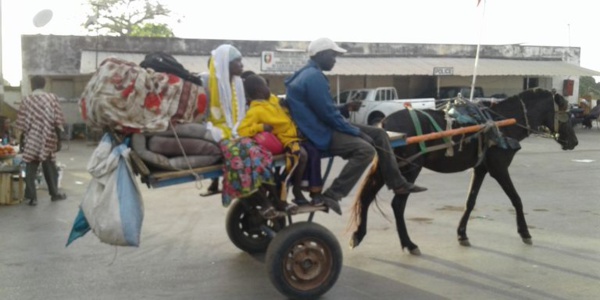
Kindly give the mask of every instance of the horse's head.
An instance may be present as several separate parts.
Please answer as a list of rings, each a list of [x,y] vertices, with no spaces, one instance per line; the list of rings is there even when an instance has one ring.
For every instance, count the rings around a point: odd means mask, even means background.
[[[507,98],[504,102],[508,102],[505,108],[504,106],[505,114],[512,110],[518,110],[519,102],[524,112],[523,118],[525,119],[517,122],[523,122],[522,127],[526,126],[528,132],[535,132],[539,130],[543,131],[550,132],[555,140],[561,145],[563,150],[572,150],[577,146],[578,142],[577,138],[573,129],[568,109],[569,105],[562,95],[540,88],[535,88],[526,90],[515,96]]]
[[[557,93],[551,93],[554,107],[552,116],[545,118],[543,126],[548,127],[553,134],[555,140],[561,145],[563,150],[573,150],[578,144],[578,140],[574,131],[568,109],[569,108],[568,101],[561,95]]]

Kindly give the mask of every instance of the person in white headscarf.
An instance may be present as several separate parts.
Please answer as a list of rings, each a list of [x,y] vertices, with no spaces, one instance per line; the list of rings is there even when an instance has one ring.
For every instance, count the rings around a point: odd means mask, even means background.
[[[224,139],[228,139],[237,137],[237,128],[241,120],[244,118],[246,110],[246,102],[241,75],[243,71],[242,56],[240,51],[232,45],[227,44],[223,44],[212,51],[208,64],[209,72],[202,73],[200,76],[208,98],[209,112],[207,127],[213,140],[218,142]],[[218,186],[218,179],[213,179],[206,192],[200,195],[207,196],[220,192]]]
[[[209,73],[204,76],[203,83],[207,89],[207,94],[210,108],[207,126],[213,138],[219,145],[223,154],[223,188],[221,192],[223,206],[228,206],[234,199],[247,197],[258,191],[266,193],[265,189],[274,189],[274,177],[271,171],[272,161],[271,153],[256,144],[253,139],[246,137],[240,137],[237,130],[246,113],[246,101],[243,83],[241,76],[243,72],[242,56],[239,50],[231,45],[223,44],[212,51],[209,63]],[[271,218],[277,215],[275,208],[269,199],[262,197],[263,201],[261,212],[265,218]],[[218,181],[214,179],[206,194],[210,194],[218,191]]]
[[[209,72],[203,76],[204,85],[207,90],[207,95],[209,98],[209,105],[210,109],[207,127],[210,131],[214,140],[218,142],[224,139],[238,138],[237,128],[240,122],[244,118],[246,111],[246,102],[242,79],[240,77],[243,71],[242,56],[239,50],[233,46],[228,44],[223,44],[212,51],[209,66]]]

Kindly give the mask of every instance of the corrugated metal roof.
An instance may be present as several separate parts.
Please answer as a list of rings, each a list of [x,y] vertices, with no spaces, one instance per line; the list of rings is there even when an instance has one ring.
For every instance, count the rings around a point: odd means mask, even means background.
[[[433,67],[452,67],[454,76],[473,76],[474,59],[466,58],[433,58],[427,57],[423,58],[391,57],[342,57],[337,57],[337,63],[332,71],[327,72],[328,75],[377,75],[381,76],[392,75],[433,75]],[[600,72],[588,69],[569,63],[561,61],[544,61],[501,59],[479,59],[477,70],[477,76],[600,76]],[[193,72],[201,72],[207,69],[208,56],[195,56],[175,55],[176,59],[189,70]],[[111,56],[138,63],[142,61],[146,54],[134,53],[98,52],[98,62]],[[80,72],[85,73],[92,73],[95,69],[96,51],[82,51]],[[260,74],[260,57],[243,57],[244,70],[252,70]],[[280,74],[289,74],[292,72],[284,72]]]
[[[395,57],[383,58],[367,58],[339,57],[335,68],[329,73],[339,75],[433,75],[433,71],[434,67],[453,67],[453,75],[460,76],[472,76],[473,72],[475,59],[459,58],[399,58]],[[478,63],[477,74],[481,76],[591,76],[599,76],[600,72],[580,67],[576,65],[561,61],[543,61],[521,60],[499,59],[480,59]]]

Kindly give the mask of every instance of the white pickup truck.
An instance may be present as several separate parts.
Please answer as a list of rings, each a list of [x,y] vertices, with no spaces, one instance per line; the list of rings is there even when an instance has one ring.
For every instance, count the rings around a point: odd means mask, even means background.
[[[378,123],[387,116],[394,112],[405,108],[405,106],[408,102],[414,109],[435,109],[435,98],[398,99],[397,90],[393,87],[379,87],[377,88],[369,88],[348,90],[340,93],[339,98],[335,95],[334,100],[339,103],[342,104],[352,101],[361,101],[362,105],[358,111],[350,113],[350,121],[359,124],[373,125]]]

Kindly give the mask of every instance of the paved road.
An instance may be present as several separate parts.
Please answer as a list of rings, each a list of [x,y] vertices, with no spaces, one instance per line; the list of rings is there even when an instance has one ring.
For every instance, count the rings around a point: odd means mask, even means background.
[[[597,188],[600,178],[600,129],[578,130],[580,145],[575,151],[563,152],[553,140],[532,137],[522,142],[523,149],[516,157],[511,168],[513,179],[523,201],[534,244],[530,246],[523,244],[517,234],[513,211],[507,198],[493,180],[487,179],[469,225],[470,248],[459,246],[455,237],[455,228],[461,214],[471,171],[447,175],[424,171],[419,179],[420,184],[429,187],[430,191],[411,196],[406,213],[411,236],[424,254],[418,257],[402,252],[392,221],[389,192],[381,192],[379,196],[382,213],[372,208],[369,217],[369,232],[362,245],[353,250],[347,248],[349,212],[354,193],[342,202],[344,216],[317,214],[315,220],[329,229],[338,237],[344,252],[344,263],[338,283],[321,299],[566,299],[597,299],[600,294],[600,192]],[[227,210],[221,206],[219,196],[200,198],[198,188],[191,183],[154,190],[142,187],[145,206],[145,215],[141,245],[137,248],[112,247],[101,243],[91,232],[65,249],[65,243],[89,178],[84,166],[94,148],[82,142],[72,142],[68,149],[60,153],[59,160],[67,165],[62,185],[70,197],[66,201],[51,203],[45,190],[39,190],[39,204],[36,208],[25,205],[0,206],[0,299],[283,299],[267,278],[263,255],[252,256],[240,251],[228,240],[224,225]],[[339,159],[333,166],[339,170],[341,164]]]

